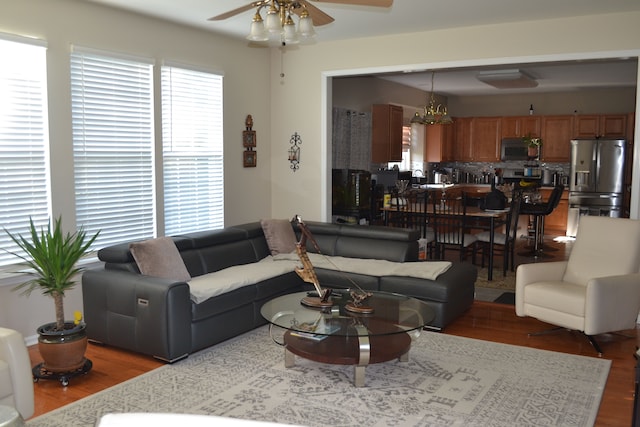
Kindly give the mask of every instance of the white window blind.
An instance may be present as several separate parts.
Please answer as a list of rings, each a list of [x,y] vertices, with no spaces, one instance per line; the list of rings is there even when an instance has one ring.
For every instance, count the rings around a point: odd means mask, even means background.
[[[162,66],[162,118],[165,234],[170,235],[206,229],[222,228],[224,224],[223,147],[223,127],[222,76],[214,74],[169,66]]]
[[[50,210],[48,155],[48,134],[46,84],[46,47],[0,39],[0,57],[4,58],[0,71],[0,224],[13,234],[24,234],[28,232],[28,218],[32,218],[37,227],[46,226],[49,220]],[[3,230],[0,230],[0,247],[12,252],[22,253]],[[3,250],[0,253],[0,265],[14,264],[18,261],[16,257]]]
[[[78,226],[83,226],[89,235],[99,230],[101,233],[94,246],[99,247],[128,240],[155,237],[154,192],[152,64],[141,61],[132,60],[96,53],[76,50],[71,56],[71,75],[75,194],[76,198],[76,219]]]

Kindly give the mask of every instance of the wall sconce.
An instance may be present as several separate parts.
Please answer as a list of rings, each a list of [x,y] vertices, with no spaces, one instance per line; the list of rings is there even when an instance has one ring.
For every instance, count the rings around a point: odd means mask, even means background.
[[[290,167],[294,172],[299,169],[300,157],[300,150],[301,150],[300,146],[302,142],[300,135],[295,132],[291,137],[290,142],[291,146],[288,151],[288,160],[291,162]]]

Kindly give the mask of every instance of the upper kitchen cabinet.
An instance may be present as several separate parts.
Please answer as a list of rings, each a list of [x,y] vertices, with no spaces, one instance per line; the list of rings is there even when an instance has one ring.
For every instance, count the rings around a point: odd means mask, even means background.
[[[471,135],[472,155],[473,161],[482,162],[490,162],[499,161],[499,156],[501,133],[501,117],[474,117],[471,122]]]
[[[627,114],[609,114],[607,115],[580,115],[576,116],[574,124],[574,138],[594,138],[598,137],[613,138],[625,138],[627,126]]]
[[[509,116],[501,118],[501,134],[503,138],[522,137],[530,135],[534,137],[540,137],[541,133],[541,116]]]
[[[402,161],[402,146],[403,108],[395,105],[381,104],[375,104],[372,108],[372,147],[371,154],[373,163],[384,163],[392,161]]]
[[[541,135],[543,143],[541,156],[541,160],[548,162],[570,162],[570,141],[573,137],[574,121],[574,116],[570,115],[563,116],[543,116],[541,126]]]
[[[424,150],[426,162],[443,162],[456,160],[455,157],[453,141],[454,127],[452,124],[435,124],[433,125],[425,125],[425,145]]]
[[[471,139],[471,130],[472,118],[468,117],[461,118],[453,118],[453,139],[452,143],[453,149],[453,157],[458,161],[468,162],[473,161],[473,157]]]

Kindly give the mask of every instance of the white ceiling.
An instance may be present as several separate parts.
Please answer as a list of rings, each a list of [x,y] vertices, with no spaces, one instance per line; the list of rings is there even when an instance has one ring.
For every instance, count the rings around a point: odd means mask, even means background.
[[[311,3],[336,19],[333,23],[316,28],[317,42],[468,26],[619,12],[640,11],[640,0],[499,0],[395,0],[391,8],[334,4],[318,0]],[[480,68],[452,70],[438,70],[435,79],[435,92],[445,95],[472,95],[561,91],[585,88],[635,87],[637,80],[637,59],[626,60],[588,61],[547,64],[513,64],[506,67],[484,67],[490,69],[522,69],[537,79],[538,87],[529,89],[499,90],[479,81],[475,78]],[[223,21],[208,21],[209,18],[250,3],[245,0],[123,0],[84,0],[108,6],[120,8],[199,28],[243,40],[248,32],[253,12],[249,10]],[[389,79],[427,91],[431,90],[431,73],[406,73],[384,76]]]

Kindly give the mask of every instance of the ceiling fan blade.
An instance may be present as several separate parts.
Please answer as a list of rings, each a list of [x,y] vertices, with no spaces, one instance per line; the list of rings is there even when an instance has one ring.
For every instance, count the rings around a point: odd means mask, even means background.
[[[393,0],[311,0],[319,3],[323,2],[328,3],[344,4],[365,6],[384,7],[391,7],[393,3]]]
[[[307,1],[305,0],[300,0],[299,3],[304,4],[312,20],[314,26],[320,26],[328,24],[334,22],[334,18],[327,14],[322,11]],[[293,10],[298,16],[303,11],[304,7],[299,7]]]
[[[265,0],[259,0],[261,1],[256,1],[227,12],[210,18],[207,20],[212,21],[217,21],[226,19],[246,11],[251,9],[263,5],[269,2]]]

